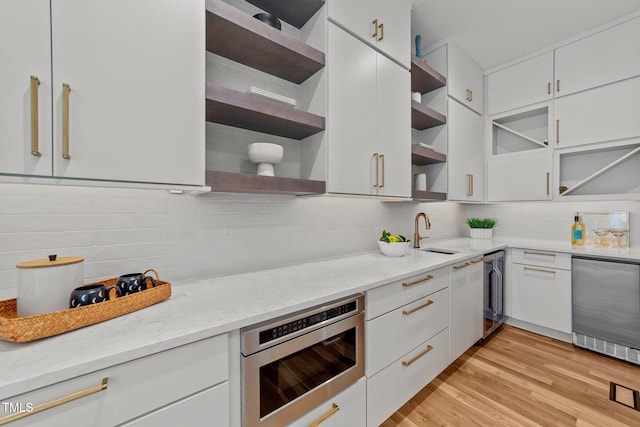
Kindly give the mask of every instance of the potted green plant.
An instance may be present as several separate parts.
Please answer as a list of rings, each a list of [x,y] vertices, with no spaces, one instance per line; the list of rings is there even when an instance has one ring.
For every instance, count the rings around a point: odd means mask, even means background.
[[[470,238],[492,238],[492,231],[497,222],[494,218],[479,218],[471,217],[466,220],[470,230]]]

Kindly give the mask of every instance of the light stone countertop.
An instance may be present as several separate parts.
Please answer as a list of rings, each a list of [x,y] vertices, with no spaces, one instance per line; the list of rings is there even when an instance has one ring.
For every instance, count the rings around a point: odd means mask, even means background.
[[[18,344],[0,341],[0,402],[31,390],[202,339],[236,330],[240,328],[371,289],[377,286],[483,254],[508,247],[512,247],[580,253],[599,256],[608,255],[623,259],[640,260],[640,250],[572,250],[570,245],[557,242],[509,239],[491,240],[462,238],[449,240],[423,241],[422,246],[460,251],[452,256],[415,250],[400,258],[385,257],[379,251],[242,274],[213,278],[185,284],[174,284],[171,298],[158,304],[115,319],[57,336],[29,343]]]

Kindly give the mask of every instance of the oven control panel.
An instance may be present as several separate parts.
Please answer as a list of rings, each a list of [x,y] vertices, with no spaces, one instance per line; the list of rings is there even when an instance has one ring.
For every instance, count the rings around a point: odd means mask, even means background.
[[[334,318],[348,313],[357,311],[357,304],[355,300],[351,302],[322,311],[306,317],[301,318],[274,326],[259,333],[259,343],[263,344],[299,331]]]

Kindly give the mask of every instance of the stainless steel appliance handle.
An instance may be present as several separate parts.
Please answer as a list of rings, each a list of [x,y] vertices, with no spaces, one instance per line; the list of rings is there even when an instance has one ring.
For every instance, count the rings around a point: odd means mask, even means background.
[[[495,310],[494,315],[499,314],[503,309],[503,294],[504,290],[503,283],[503,275],[501,271],[497,268],[495,270],[497,274],[498,278],[497,295],[497,301],[498,299],[497,307],[495,307]]]
[[[494,317],[494,319],[497,313],[498,301],[497,302],[498,296],[498,285],[500,278],[499,279],[499,274],[500,274],[496,267],[496,263],[494,261],[493,269],[492,273],[495,273],[494,278],[495,276],[497,280],[493,280],[491,281],[492,291],[492,317]]]

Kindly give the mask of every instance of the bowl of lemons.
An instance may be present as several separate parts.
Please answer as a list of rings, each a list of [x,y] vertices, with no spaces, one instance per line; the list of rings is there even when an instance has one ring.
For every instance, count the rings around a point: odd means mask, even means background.
[[[382,235],[378,241],[378,245],[383,254],[387,256],[394,257],[399,257],[405,255],[408,250],[411,242],[401,235],[394,235],[390,233],[383,229]]]

